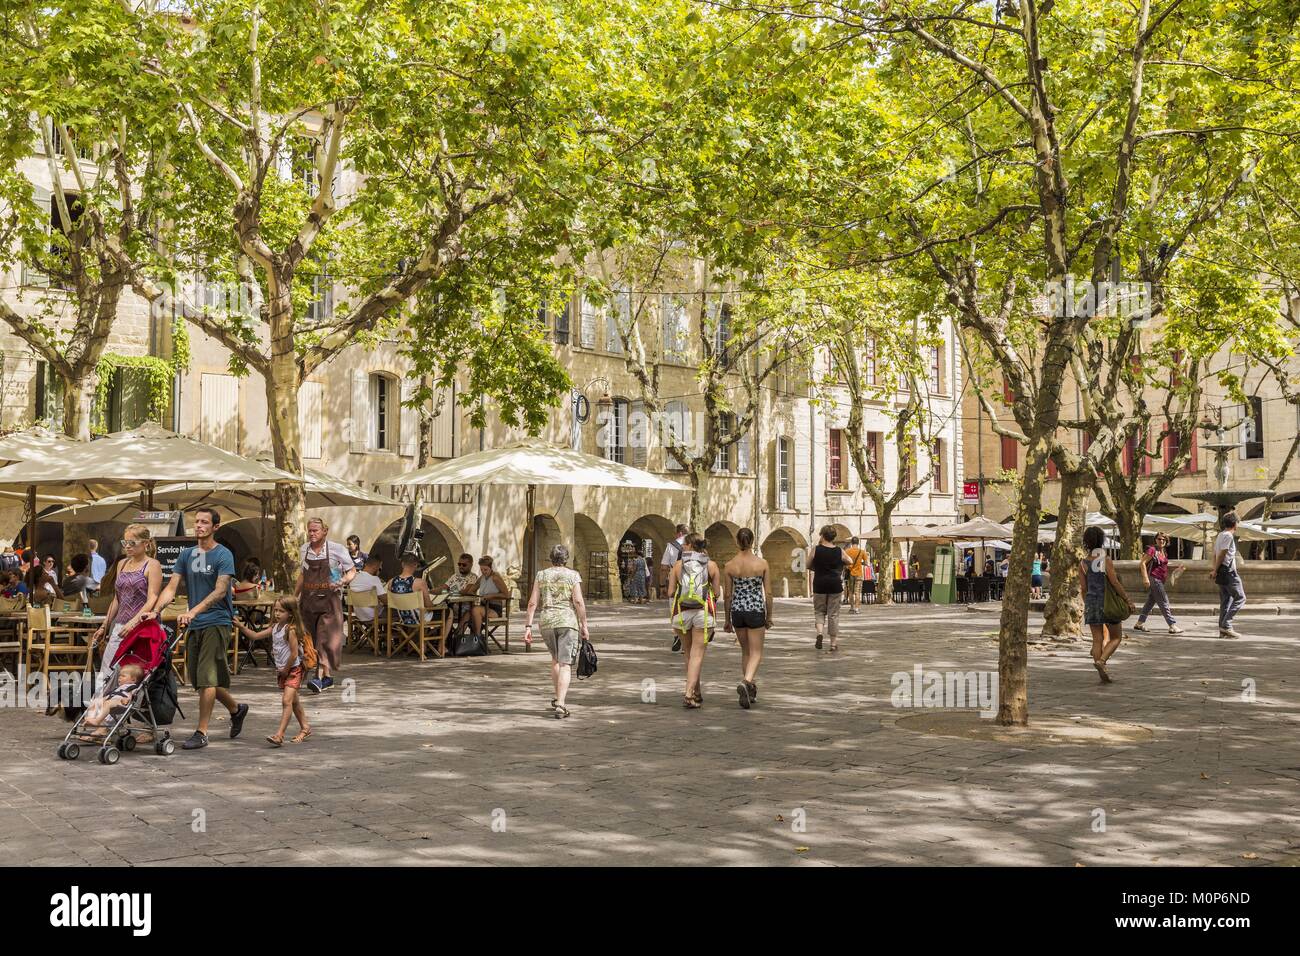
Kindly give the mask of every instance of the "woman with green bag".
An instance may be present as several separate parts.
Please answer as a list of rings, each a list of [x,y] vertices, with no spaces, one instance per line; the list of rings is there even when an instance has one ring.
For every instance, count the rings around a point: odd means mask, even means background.
[[[1134,606],[1124,589],[1104,548],[1104,532],[1098,527],[1089,527],[1084,531],[1083,542],[1087,555],[1080,565],[1084,594],[1084,622],[1090,626],[1092,634],[1092,659],[1103,683],[1112,683],[1105,664],[1118,648],[1123,637],[1122,622],[1134,611]]]

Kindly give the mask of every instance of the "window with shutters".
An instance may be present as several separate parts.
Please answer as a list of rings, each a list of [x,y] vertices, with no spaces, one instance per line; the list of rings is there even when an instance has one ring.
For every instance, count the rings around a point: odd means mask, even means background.
[[[722,444],[716,451],[713,469],[714,473],[729,473],[733,471],[732,464],[732,457],[734,453],[735,444]],[[717,433],[719,442],[724,443],[728,442],[734,430],[734,417],[729,413],[721,413],[717,420]]]
[[[1246,414],[1242,424],[1242,438],[1244,442],[1243,455],[1244,459],[1263,459],[1265,442],[1264,436],[1263,399],[1257,396],[1249,398],[1249,403],[1244,410]]]
[[[315,138],[298,135],[285,136],[276,155],[276,171],[282,181],[300,183],[307,191],[309,196],[315,197],[318,191],[317,155],[319,148],[319,143]]]
[[[327,269],[324,265],[316,265],[316,271],[311,278],[311,298],[306,309],[306,317],[309,322],[318,323],[329,321],[333,317],[334,301],[334,282]]]
[[[434,413],[431,426],[431,437],[430,456],[434,458],[450,458],[456,456],[454,443],[455,435],[456,401],[454,387],[450,386],[435,393],[433,408]]]
[[[1137,440],[1135,436],[1130,435],[1127,439],[1123,448],[1122,467],[1122,473],[1126,476],[1132,476],[1136,457]]]
[[[203,442],[233,453],[238,453],[239,423],[239,386],[237,377],[228,374],[202,373],[200,381],[200,419],[199,438]]]
[[[34,420],[38,422],[43,421],[59,421],[62,416],[62,403],[63,383],[44,360],[36,360],[36,364],[33,392],[35,397],[34,410]]]
[[[1183,469],[1183,473],[1192,473],[1198,471],[1198,436],[1196,430],[1192,429],[1190,437],[1190,455]]]
[[[733,323],[732,318],[732,307],[729,303],[723,302],[718,309],[714,348],[718,363],[726,364],[728,360],[728,349],[732,334]]]
[[[948,494],[947,455],[946,441],[940,438],[935,440],[932,447],[933,487],[934,492],[940,494]]]
[[[662,295],[661,299],[662,351],[663,358],[668,361],[683,362],[687,360],[688,348],[689,320],[687,307],[672,295]]]
[[[624,353],[623,336],[630,331],[632,318],[631,313],[631,293],[627,291],[614,291],[610,304],[604,310],[606,327],[605,338],[605,348],[608,353],[620,355]]]
[[[917,448],[915,440],[909,440],[904,450],[906,466],[906,487],[913,490],[917,485]]]
[[[618,398],[613,401],[608,412],[608,420],[605,426],[605,435],[606,441],[604,452],[606,459],[619,463],[627,463],[629,402],[625,399]]]
[[[940,346],[931,346],[930,351],[930,385],[931,393],[938,395],[946,393],[943,385],[942,352]]]
[[[599,319],[598,308],[584,297],[581,303],[579,341],[580,346],[585,349],[594,349],[596,344],[596,330]]]
[[[735,447],[736,462],[735,471],[737,475],[750,475],[752,471],[752,424],[750,429],[745,430],[737,441]]]
[[[558,345],[568,345],[570,340],[570,302],[565,302],[554,310],[554,342]]]
[[[387,374],[376,373],[369,376],[369,395],[370,427],[368,439],[368,450],[397,452],[398,447],[400,410],[400,396],[398,383],[395,378]]]
[[[874,336],[867,339],[863,365],[863,376],[864,384],[868,386],[875,386],[877,382],[877,342]]]
[[[777,440],[776,449],[777,460],[776,465],[777,474],[776,489],[776,505],[778,510],[791,510],[792,504],[793,446],[793,441],[786,437],[782,437]]]
[[[301,385],[299,393],[299,427],[302,458],[307,459],[319,459],[323,457],[322,440],[323,409],[322,405],[324,385],[319,381],[306,381]]]
[[[828,434],[828,467],[827,486],[828,490],[846,490],[844,459],[843,434],[841,429],[831,428]]]
[[[688,406],[683,402],[675,400],[664,405],[662,429],[664,434],[665,464],[666,469],[674,471],[683,471],[683,467],[677,459],[668,449],[670,445],[682,446],[682,450],[688,457],[691,453],[691,415]]]
[[[644,469],[647,465],[648,453],[651,431],[649,417],[646,412],[644,403],[640,401],[632,402],[629,411],[628,436],[629,459],[632,466]]]
[[[876,476],[878,481],[881,473],[882,463],[883,433],[879,432],[868,432],[866,436],[866,450],[869,473]]]
[[[66,127],[73,144],[73,150],[77,158],[81,160],[93,160],[95,156],[95,148],[93,143],[85,143],[77,136],[75,128]],[[51,121],[51,138],[54,156],[67,156],[68,151],[63,140],[61,124]]]
[[[1016,470],[1018,466],[1018,449],[1019,445],[1018,441],[1014,438],[1006,436],[1001,436],[1001,466],[1003,470]]]
[[[148,379],[144,370],[125,366],[118,366],[111,369],[108,387],[104,396],[103,405],[92,418],[93,428],[100,422],[108,434],[136,427],[151,419],[150,411],[151,399]]]

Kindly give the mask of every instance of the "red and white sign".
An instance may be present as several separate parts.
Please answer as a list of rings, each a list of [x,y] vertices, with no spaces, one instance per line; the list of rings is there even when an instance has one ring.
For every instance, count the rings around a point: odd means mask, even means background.
[[[962,505],[978,505],[980,501],[980,489],[978,481],[967,481],[963,483]]]

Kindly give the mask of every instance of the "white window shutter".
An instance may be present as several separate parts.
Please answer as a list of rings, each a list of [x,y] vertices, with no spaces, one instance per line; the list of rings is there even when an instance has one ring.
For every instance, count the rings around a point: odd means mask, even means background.
[[[432,430],[430,456],[436,458],[450,458],[455,456],[454,445],[454,425],[456,410],[454,389],[448,388],[441,391],[435,400],[434,407],[440,409],[432,423]]]
[[[351,403],[350,418],[347,431],[350,451],[354,453],[365,453],[368,449],[371,426],[370,417],[370,388],[367,373],[362,370],[354,370],[352,374]]]
[[[630,464],[634,467],[645,469],[647,464],[647,459],[650,436],[650,425],[644,402],[639,401],[632,403],[629,416],[628,441],[630,449]]]
[[[581,318],[580,341],[582,347],[588,349],[594,349],[596,342],[597,313],[593,304],[587,301],[584,296],[581,305]]]
[[[677,311],[676,318],[677,322],[676,345],[676,354],[679,359],[685,360],[689,353],[691,340],[690,311],[685,305],[677,304]]]
[[[202,373],[200,381],[200,441],[232,453],[239,453],[239,381],[235,376],[226,374]]]
[[[752,431],[747,429],[738,440],[736,447],[736,473],[747,476],[751,471],[751,453]]]
[[[622,333],[627,327],[627,321],[624,304],[628,293],[614,293],[613,302],[605,307],[604,312],[606,331],[606,351],[612,354],[622,354],[624,350],[622,339]]]
[[[304,459],[322,459],[322,405],[323,383],[314,381],[306,381],[300,386],[298,407],[301,454]]]
[[[22,266],[20,280],[21,285],[28,287],[46,288],[49,284],[48,276],[34,267],[24,262]],[[47,229],[50,218],[52,192],[39,185],[33,185],[34,203],[42,212],[42,217]]]
[[[408,406],[408,402],[413,399],[418,388],[418,383],[412,379],[402,379],[400,389],[399,454],[404,457],[414,457],[418,454],[419,432],[419,409]]]

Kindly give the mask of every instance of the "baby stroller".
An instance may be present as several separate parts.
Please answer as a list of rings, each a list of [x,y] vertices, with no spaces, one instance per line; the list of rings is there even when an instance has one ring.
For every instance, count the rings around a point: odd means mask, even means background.
[[[135,751],[142,734],[147,733],[157,755],[171,755],[176,747],[169,731],[159,731],[159,724],[169,725],[177,709],[177,684],[170,664],[178,632],[165,628],[156,620],[141,623],[121,641],[112,665],[112,674],[91,705],[81,713],[56,752],[61,759],[76,760],[83,744],[99,748],[98,759],[103,764],[117,764],[122,751]],[[122,670],[132,664],[143,672],[137,683],[122,680]]]

